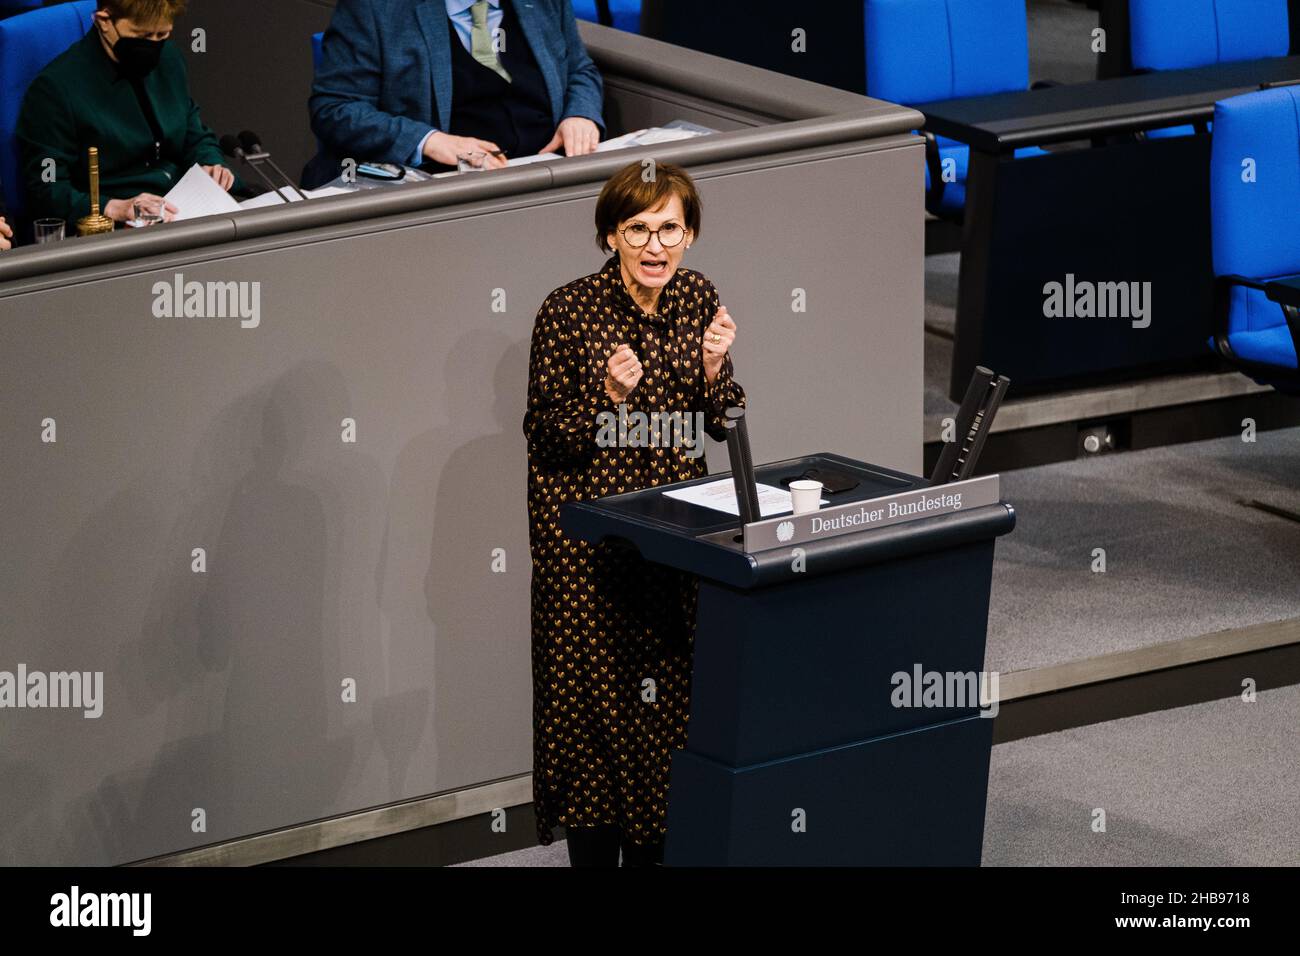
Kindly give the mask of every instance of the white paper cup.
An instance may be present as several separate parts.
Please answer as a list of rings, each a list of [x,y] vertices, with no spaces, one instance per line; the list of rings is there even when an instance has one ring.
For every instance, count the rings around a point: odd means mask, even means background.
[[[815,511],[820,508],[823,485],[820,481],[801,479],[790,482],[789,487],[792,498],[793,513],[797,515]]]

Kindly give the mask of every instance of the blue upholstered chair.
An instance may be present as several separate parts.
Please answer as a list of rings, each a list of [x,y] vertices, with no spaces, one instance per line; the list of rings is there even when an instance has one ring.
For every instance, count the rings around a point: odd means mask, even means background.
[[[640,33],[641,0],[606,0],[605,4],[598,0],[572,0],[573,8],[577,18],[609,26],[632,33]]]
[[[1228,62],[1287,55],[1289,47],[1288,0],[1129,0],[1131,51],[1135,68],[1155,71],[1190,68]]]
[[[1211,168],[1211,205],[1214,267],[1216,275],[1216,330],[1210,346],[1256,380],[1289,392],[1300,393],[1297,354],[1300,338],[1300,290],[1274,282],[1300,274],[1300,89],[1293,86],[1232,97],[1215,104]]]
[[[35,9],[0,21],[0,176],[8,218],[12,221],[20,221],[25,207],[24,185],[20,173],[20,156],[15,131],[22,102],[28,88],[38,73],[55,58],[83,36],[90,29],[92,16],[96,6],[94,0],[79,1]]]
[[[1129,0],[1130,48],[1134,70],[1159,71],[1191,68],[1229,62],[1287,55],[1289,48],[1288,0]],[[1147,131],[1147,137],[1158,138],[1193,134],[1193,126],[1182,125]]]
[[[867,95],[911,106],[939,100],[1025,90],[1030,83],[1025,0],[865,0],[864,21]],[[956,216],[964,209],[969,147],[946,137],[927,135],[928,160],[926,170],[927,209],[938,215]],[[1017,159],[1044,154],[1039,148],[1032,147],[1016,150]],[[946,165],[955,181],[944,182],[941,173]]]

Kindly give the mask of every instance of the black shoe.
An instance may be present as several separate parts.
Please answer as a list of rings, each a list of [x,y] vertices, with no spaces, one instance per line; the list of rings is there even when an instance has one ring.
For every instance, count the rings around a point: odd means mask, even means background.
[[[619,855],[621,831],[616,824],[602,824],[595,826],[580,826],[566,827],[566,839],[571,867],[617,867],[619,863]]]
[[[658,841],[639,845],[626,840],[624,840],[621,847],[623,860],[622,865],[626,867],[639,866],[663,866],[663,841]]]

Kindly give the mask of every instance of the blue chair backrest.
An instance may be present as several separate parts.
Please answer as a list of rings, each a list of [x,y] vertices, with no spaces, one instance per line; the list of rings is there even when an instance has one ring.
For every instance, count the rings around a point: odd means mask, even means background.
[[[1286,87],[1241,95],[1218,102],[1215,107],[1211,165],[1211,204],[1214,270],[1217,275],[1236,274],[1259,280],[1300,274],[1300,230],[1296,225],[1300,210],[1300,87]]]
[[[1287,55],[1289,48],[1288,0],[1129,0],[1130,44],[1133,64],[1136,69],[1163,70],[1190,68],[1218,63]]]
[[[864,11],[865,52],[868,96],[906,104],[1027,89],[1029,81],[1027,26],[1025,0],[866,0]]]
[[[28,87],[39,72],[89,30],[96,5],[95,0],[78,1],[37,9],[0,21],[0,176],[9,218],[16,219],[25,208],[24,185],[20,175],[20,159],[15,133],[20,108]]]
[[[641,0],[609,0],[609,4],[613,27],[627,32],[640,33]],[[601,23],[596,0],[572,0],[572,5],[577,18],[597,23]]]

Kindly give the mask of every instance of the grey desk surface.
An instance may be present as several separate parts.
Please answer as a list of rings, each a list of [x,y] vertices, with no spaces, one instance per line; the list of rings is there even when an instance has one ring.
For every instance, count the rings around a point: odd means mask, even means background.
[[[341,175],[326,184],[326,188],[338,188],[355,191],[427,181],[463,174],[455,170],[434,173],[404,165],[405,175],[401,180],[386,180],[359,175],[354,179],[346,179]],[[683,129],[706,134],[716,134],[718,130],[708,128],[685,120],[678,119],[661,124],[663,129]],[[553,159],[534,160],[534,162],[562,161],[567,158],[561,155]]]
[[[1229,63],[1184,70],[1164,71],[1033,90],[939,101],[918,106],[926,116],[925,129],[990,153],[1005,152],[1019,147],[1210,119],[1216,101],[1258,89],[1261,84],[1300,80],[1300,55]]]

